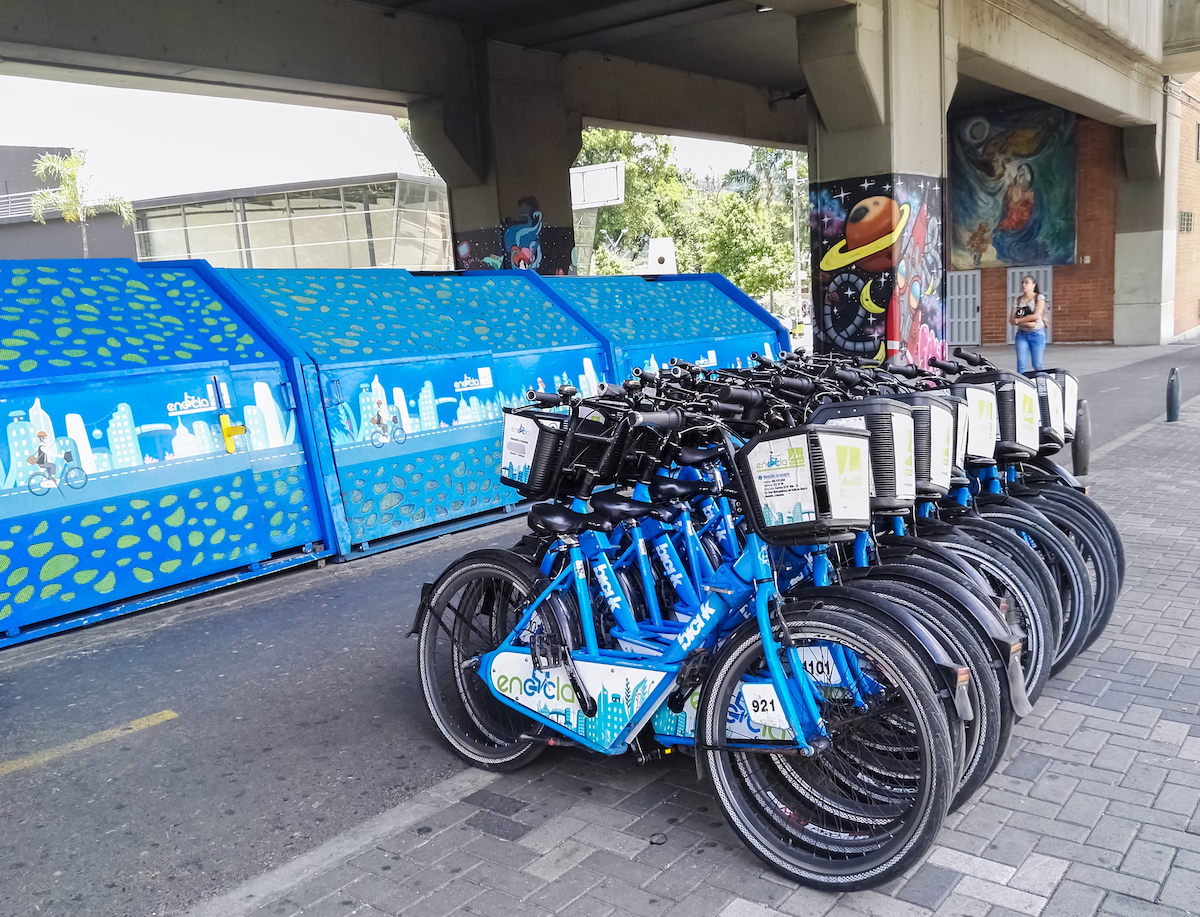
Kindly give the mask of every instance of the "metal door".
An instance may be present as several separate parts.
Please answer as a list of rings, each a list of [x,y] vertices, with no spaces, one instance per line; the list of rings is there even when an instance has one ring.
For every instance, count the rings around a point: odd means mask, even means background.
[[[1052,342],[1053,268],[1050,264],[1040,266],[1009,268],[1007,272],[1007,298],[1005,304],[1006,341],[1011,344],[1014,340],[1015,326],[1008,323],[1008,318],[1014,299],[1022,292],[1021,281],[1027,275],[1033,275],[1040,292],[1046,299],[1046,307],[1044,320],[1046,343]]]
[[[979,270],[947,272],[947,311],[946,340],[948,346],[979,345],[981,341],[980,311],[981,307],[981,287]]]

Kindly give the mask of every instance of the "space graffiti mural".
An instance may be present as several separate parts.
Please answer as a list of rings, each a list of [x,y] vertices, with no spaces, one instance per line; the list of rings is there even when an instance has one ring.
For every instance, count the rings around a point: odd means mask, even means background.
[[[506,219],[503,225],[494,228],[454,233],[455,268],[459,270],[500,269],[520,269],[533,270],[542,274],[561,275],[574,273],[574,227],[554,227],[544,225],[542,212],[535,197],[524,197],[518,203],[520,214],[516,219]]]
[[[911,174],[886,174],[811,185],[810,225],[813,257],[814,337],[819,352],[839,352],[879,359],[890,357],[924,366],[929,359],[945,356],[944,317],[944,289],[941,181],[936,178]]]

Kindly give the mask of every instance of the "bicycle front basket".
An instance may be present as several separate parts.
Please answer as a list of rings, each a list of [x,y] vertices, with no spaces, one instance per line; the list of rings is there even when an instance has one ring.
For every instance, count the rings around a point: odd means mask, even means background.
[[[1042,371],[1047,375],[1052,376],[1063,394],[1063,409],[1064,444],[1069,443],[1074,439],[1079,397],[1078,379],[1070,372],[1063,369],[1050,369]]]
[[[1040,449],[1040,426],[1037,388],[1033,381],[1023,376],[1004,371],[989,371],[971,375],[967,381],[973,384],[991,385],[995,392],[999,430],[999,436],[996,443],[996,456],[1003,461],[1019,460],[1037,455]]]
[[[1066,443],[1065,430],[1065,419],[1063,409],[1063,392],[1052,374],[1044,371],[1035,371],[1028,374],[1037,387],[1038,395],[1040,423],[1040,454],[1049,455],[1058,451]]]
[[[954,452],[955,412],[953,403],[934,394],[913,392],[888,396],[908,405],[912,411],[914,438],[914,468],[917,493],[922,496],[940,497],[948,493],[951,483]]]
[[[870,433],[870,486],[871,510],[879,512],[892,512],[912,508],[916,495],[913,412],[909,406],[889,397],[869,397],[861,400],[826,404],[816,408],[810,419],[812,423],[855,429],[864,429]]]
[[[800,427],[776,431],[753,438],[736,455],[737,470],[744,489],[742,501],[753,530],[771,544],[797,544],[820,540],[832,535],[864,529],[870,524],[868,435],[864,431],[823,427]]]
[[[956,384],[951,388],[954,394],[966,399],[967,434],[964,461],[969,464],[992,464],[995,459],[996,444],[999,439],[999,431],[996,393],[993,386],[983,385]]]
[[[560,459],[570,415],[541,411],[505,409],[500,475],[500,482],[517,490],[524,498],[543,499],[553,488],[560,469]]]

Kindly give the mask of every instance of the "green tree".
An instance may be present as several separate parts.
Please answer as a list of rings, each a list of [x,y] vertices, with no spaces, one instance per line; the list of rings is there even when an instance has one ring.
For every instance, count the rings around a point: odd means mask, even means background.
[[[742,196],[731,193],[721,193],[717,197],[706,222],[702,245],[704,270],[720,272],[752,297],[760,298],[788,286],[792,279],[793,258],[791,241],[783,242],[773,241],[769,230],[762,218]]]
[[[724,189],[738,194],[759,206],[765,207],[775,203],[783,203],[790,207],[792,199],[792,184],[786,173],[791,165],[792,153],[786,150],[761,147],[752,147],[747,168],[727,172],[723,182]]]
[[[132,203],[122,198],[109,196],[94,200],[88,200],[86,186],[80,174],[86,160],[86,151],[73,149],[68,157],[50,153],[43,154],[34,162],[34,173],[42,181],[55,180],[59,182],[59,187],[38,190],[31,196],[32,219],[44,225],[46,212],[59,211],[66,222],[79,222],[82,235],[84,259],[89,258],[87,227],[87,220],[102,212],[114,212],[122,216],[124,225],[130,225],[135,219]]]

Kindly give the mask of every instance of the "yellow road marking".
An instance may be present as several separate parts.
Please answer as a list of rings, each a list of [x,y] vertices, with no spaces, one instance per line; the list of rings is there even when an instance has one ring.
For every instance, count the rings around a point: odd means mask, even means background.
[[[172,710],[164,710],[117,727],[99,732],[75,741],[64,744],[29,756],[0,763],[0,777],[22,769],[38,766],[63,756],[146,729],[175,718],[179,715]]]

